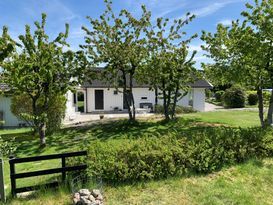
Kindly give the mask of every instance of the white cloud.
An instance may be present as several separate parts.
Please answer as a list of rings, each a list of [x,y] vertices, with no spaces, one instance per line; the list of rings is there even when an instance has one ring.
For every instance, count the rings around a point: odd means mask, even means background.
[[[212,14],[223,8],[229,4],[244,1],[242,0],[222,0],[221,2],[217,2],[207,5],[204,7],[199,8],[192,11],[191,13],[195,14],[198,17],[204,17]]]
[[[232,20],[230,19],[223,19],[225,20],[221,20],[221,21],[217,23],[219,24],[223,24],[224,26],[228,26],[232,25]]]

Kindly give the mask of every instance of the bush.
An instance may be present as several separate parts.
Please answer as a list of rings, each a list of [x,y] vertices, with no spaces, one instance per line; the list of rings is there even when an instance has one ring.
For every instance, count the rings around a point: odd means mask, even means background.
[[[61,125],[62,121],[65,116],[66,104],[66,100],[65,96],[54,96],[50,98],[47,113],[46,112],[48,121],[47,124],[47,133],[50,134],[59,129]],[[19,118],[20,118],[25,121],[30,125],[33,125],[32,121],[28,118],[24,118],[27,114],[27,116],[32,115],[32,108],[31,104],[32,104],[30,97],[26,95],[17,95],[12,97],[11,110],[12,113]]]
[[[205,95],[207,99],[210,99],[212,95],[212,93],[210,89],[206,89],[205,91]]]
[[[245,94],[244,90],[240,87],[235,86],[237,87],[232,87],[226,90],[223,96],[223,100],[225,107],[230,108],[240,108],[245,107]]]
[[[252,128],[248,129],[219,127],[192,131],[185,131],[185,133],[179,133],[179,138],[176,133],[170,133],[169,136],[160,137],[160,138],[151,136],[132,140],[126,139],[120,140],[98,141],[91,144],[88,148],[88,158],[86,162],[88,165],[88,175],[91,177],[100,177],[105,181],[111,182],[132,181],[151,179],[165,178],[169,176],[175,176],[190,172],[206,173],[217,170],[224,166],[244,161],[254,157],[262,157],[271,156],[273,152],[272,140],[273,138],[272,131],[265,131],[259,128]]]
[[[269,106],[270,99],[271,95],[271,92],[266,90],[264,91],[263,92],[264,104],[267,106]]]
[[[0,158],[3,157],[8,157],[14,154],[17,148],[14,145],[15,138],[14,140],[14,138],[7,140],[9,141],[4,141],[0,136]]]
[[[222,96],[223,96],[225,92],[222,90],[218,91],[216,91],[215,94],[215,100],[219,102],[223,101],[222,100]]]
[[[187,113],[192,113],[196,112],[191,106],[187,107],[177,105],[176,108],[176,112],[174,113],[178,114]],[[156,105],[155,108],[155,112],[159,114],[163,114],[164,113],[164,109],[162,105]]]
[[[249,93],[251,94],[248,94],[247,100],[248,98],[248,104],[251,105],[256,105],[258,102],[258,98],[257,94],[253,93]]]

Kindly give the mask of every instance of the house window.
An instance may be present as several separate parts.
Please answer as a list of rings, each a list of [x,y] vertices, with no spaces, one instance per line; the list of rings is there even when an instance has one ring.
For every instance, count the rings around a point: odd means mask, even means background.
[[[114,90],[113,94],[116,95],[118,95],[118,91],[116,90]]]
[[[141,97],[141,100],[147,100],[147,97]]]

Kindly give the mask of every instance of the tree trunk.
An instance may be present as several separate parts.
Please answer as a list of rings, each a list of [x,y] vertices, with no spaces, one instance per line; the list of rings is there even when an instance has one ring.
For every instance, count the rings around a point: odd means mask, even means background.
[[[270,125],[273,123],[272,115],[273,113],[273,90],[271,91],[271,95],[270,99],[268,112],[267,117],[267,124]]]
[[[129,96],[128,96],[129,94],[127,89],[127,85],[126,74],[123,70],[122,72],[123,82],[123,92],[125,100],[126,105],[128,109],[129,121],[133,121],[133,116],[130,106],[129,100]]]
[[[131,121],[135,121],[135,114],[136,116],[135,107],[135,103],[133,93],[133,73],[130,73],[130,83],[129,81],[130,89],[130,101],[131,99],[132,108],[131,113],[132,111],[132,117]]]
[[[157,109],[156,111],[157,108],[158,102],[158,89],[159,88],[155,87],[155,101],[154,112],[157,113]]]
[[[265,125],[264,120],[264,115],[263,110],[264,112],[263,99],[263,95],[262,90],[261,88],[257,88],[258,103],[259,113],[260,122],[262,127],[266,126]]]
[[[168,97],[166,93],[165,83],[164,79],[162,82],[163,94],[163,105],[165,120],[168,121],[170,120],[169,111],[169,107],[168,109],[167,103]]]
[[[177,100],[178,96],[179,86],[177,85],[176,87],[174,99],[173,101],[172,114],[171,118],[174,119],[175,115]]]
[[[40,147],[45,147],[46,145],[46,134],[45,136],[46,130],[46,123],[41,123],[40,127],[39,125],[39,129],[40,143]]]

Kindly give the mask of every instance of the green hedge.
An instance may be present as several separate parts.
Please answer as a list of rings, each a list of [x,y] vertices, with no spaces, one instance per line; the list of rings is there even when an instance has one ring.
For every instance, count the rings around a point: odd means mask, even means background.
[[[272,140],[273,138],[272,132],[267,132],[257,128],[246,129],[218,127],[220,128],[208,128],[198,131],[185,131],[185,133],[173,133],[168,136],[160,137],[146,137],[133,140],[127,139],[103,141],[98,141],[90,143],[88,150],[88,157],[87,161],[88,167],[88,174],[93,177],[101,177],[103,180],[112,182],[133,181],[148,179],[153,179],[164,178],[170,176],[176,176],[184,173],[191,172],[205,173],[217,170],[224,166],[244,161],[250,158],[257,157],[272,156],[273,146]]]
[[[215,94],[215,99],[217,102],[221,102],[222,100],[223,94],[224,96],[225,91],[221,90],[220,91],[216,91]]]
[[[190,107],[186,107],[177,105],[176,108],[176,109],[175,113],[178,114],[188,113],[192,113],[196,112],[193,108],[189,106]],[[164,109],[162,105],[156,105],[155,108],[155,112],[159,114],[163,114],[164,113]]]
[[[226,90],[222,98],[223,98],[223,100],[225,107],[230,108],[241,108],[245,107],[245,94],[244,90],[240,87],[239,86],[235,86]]]

